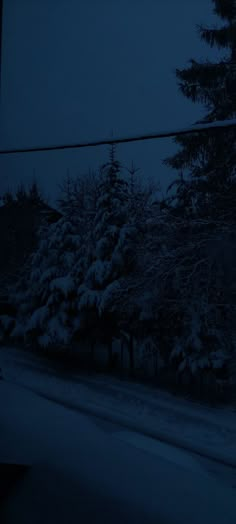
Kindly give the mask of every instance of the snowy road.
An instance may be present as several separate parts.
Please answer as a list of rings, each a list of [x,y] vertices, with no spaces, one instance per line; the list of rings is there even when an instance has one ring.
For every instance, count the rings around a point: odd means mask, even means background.
[[[162,391],[101,375],[92,375],[55,370],[50,363],[36,355],[8,348],[0,348],[0,361],[5,379],[21,385],[63,405],[117,424],[186,451],[193,452],[199,456],[212,459],[222,465],[234,466],[236,472],[236,411],[231,407],[211,408],[180,399]]]
[[[80,522],[127,523],[133,521],[137,523],[183,523],[236,524],[236,499],[234,491],[210,477],[194,457],[116,426],[65,408],[38,396],[19,386],[0,382],[0,461],[12,461],[28,463],[32,466],[15,496],[5,511],[3,523],[8,524],[23,524],[52,521],[60,523]]]

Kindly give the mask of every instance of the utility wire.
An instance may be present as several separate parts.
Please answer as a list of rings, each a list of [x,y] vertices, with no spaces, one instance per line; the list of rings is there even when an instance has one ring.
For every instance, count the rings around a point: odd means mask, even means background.
[[[87,141],[70,144],[66,144],[46,146],[35,146],[23,148],[0,149],[0,155],[18,154],[22,153],[54,151],[59,150],[74,149],[99,146],[133,142],[166,138],[202,132],[208,132],[213,129],[217,130],[223,128],[236,127],[236,119],[229,120],[217,121],[211,123],[194,125],[190,127],[176,129],[168,131],[156,132],[123,137],[105,138],[92,141]]]

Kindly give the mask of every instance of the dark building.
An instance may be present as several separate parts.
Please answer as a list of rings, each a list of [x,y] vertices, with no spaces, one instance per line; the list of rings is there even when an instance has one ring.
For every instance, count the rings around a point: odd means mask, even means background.
[[[49,224],[55,222],[61,217],[60,213],[43,202],[36,203],[29,201],[21,202],[14,200],[0,207],[0,303],[5,300],[7,293],[7,288],[8,284],[14,283],[17,279],[27,259],[37,245],[37,231],[44,221]]]

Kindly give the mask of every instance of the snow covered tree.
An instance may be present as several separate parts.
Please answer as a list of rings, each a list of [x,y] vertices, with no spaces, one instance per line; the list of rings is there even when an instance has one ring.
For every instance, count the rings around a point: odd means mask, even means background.
[[[80,245],[80,238],[75,227],[66,217],[62,217],[57,223],[45,227],[41,230],[39,244],[37,249],[30,259],[26,272],[18,284],[14,299],[18,311],[15,328],[12,332],[12,337],[24,337],[25,340],[42,347],[57,347],[66,346],[71,341],[74,331],[78,326],[78,312],[76,308],[76,290],[78,274],[77,258]]]
[[[2,199],[3,205],[11,205],[13,203],[14,199],[13,194],[12,192],[8,190],[7,192],[3,194]]]
[[[165,256],[159,274],[169,308],[176,308],[176,312],[180,317],[179,328],[175,333],[172,329],[172,338],[170,348],[177,340],[178,350],[174,347],[171,357],[176,356],[180,357],[179,364],[180,371],[188,367],[193,374],[202,369],[202,375],[210,370],[219,375],[217,369],[223,372],[233,350],[234,326],[232,311],[234,296],[232,282],[235,286],[236,252],[234,245],[235,231],[222,221],[216,225],[214,221],[194,219],[187,221],[174,218],[172,225],[175,231],[173,242],[169,243],[169,251]]]
[[[27,190],[26,189],[24,184],[22,182],[18,187],[16,191],[16,199],[18,203],[25,203],[25,202],[28,198]]]
[[[42,196],[41,192],[38,185],[36,181],[34,181],[29,188],[28,194],[28,198],[31,203],[35,205],[41,204],[44,200]]]
[[[164,162],[181,173],[185,172],[186,183],[183,185],[183,176],[179,178],[178,187],[180,200],[185,199],[185,203],[192,211],[193,197],[195,210],[206,216],[217,216],[218,212],[227,209],[227,213],[235,217],[236,189],[236,176],[235,172],[236,164],[236,132],[234,128],[220,130],[214,130],[176,137],[175,142],[182,148],[173,156],[166,159]],[[228,54],[219,61],[214,63],[209,61],[198,62],[194,59],[190,60],[190,66],[181,70],[177,69],[176,73],[181,93],[194,103],[199,103],[205,106],[207,113],[201,122],[204,123],[233,118],[236,114],[236,15],[235,0],[212,0],[215,14],[225,22],[223,26],[215,28],[198,27],[199,36],[210,46],[228,50]]]
[[[68,176],[62,187],[63,193],[59,203],[63,214],[56,224],[46,225],[40,230],[37,249],[29,260],[14,292],[14,303],[17,309],[16,325],[12,332],[13,337],[21,336],[30,343],[46,347],[66,347],[73,341],[90,340],[93,346],[95,340],[104,342],[109,346],[110,364],[112,359],[112,340],[118,329],[118,311],[116,311],[116,300],[122,290],[121,279],[131,270],[135,257],[133,246],[135,226],[129,218],[128,193],[127,185],[120,173],[120,164],[116,161],[114,148],[111,149],[109,162],[103,166],[99,175],[91,172],[86,176],[74,180]]]
[[[23,273],[19,279],[16,290],[12,288],[13,301],[17,307],[17,315],[15,328],[12,332],[13,337],[21,336],[39,346],[65,346],[72,341],[74,334],[79,330],[79,317],[77,307],[77,289],[83,275],[82,258],[83,245],[85,241],[86,229],[84,232],[85,217],[87,210],[81,205],[79,188],[73,185],[73,207],[66,206],[67,202],[64,194],[61,199],[65,198],[64,214],[57,222],[50,224],[46,219],[38,234],[37,245],[33,254],[27,261]],[[29,201],[33,204],[40,201],[40,195],[36,185],[33,185],[29,193]]]
[[[176,347],[173,351],[174,361],[178,362],[181,370],[185,366],[202,367],[202,371],[212,368],[222,370],[235,352],[235,304],[236,266],[234,244],[235,231],[236,179],[236,132],[234,128],[215,130],[176,137],[175,141],[180,147],[179,152],[164,162],[178,172],[178,178],[172,184],[173,195],[169,200],[172,215],[179,224],[176,238],[177,242],[170,251],[173,263],[170,282],[173,297],[178,304],[178,310],[182,319],[180,329],[176,336]],[[200,122],[204,123],[233,118],[236,114],[236,0],[212,0],[215,13],[224,24],[214,28],[198,27],[199,35],[207,44],[220,50],[227,50],[227,54],[217,62],[191,60],[188,68],[175,70],[181,93],[193,102],[202,104],[206,110],[206,117]],[[161,275],[162,282],[168,281],[163,276],[168,274],[172,264],[166,263],[165,271]],[[221,352],[221,357],[215,362],[216,352]]]
[[[92,230],[94,217],[96,209],[96,204],[98,192],[99,178],[97,172],[89,170],[91,171],[77,177],[72,177],[68,171],[66,177],[60,186],[61,195],[58,201],[59,208],[64,215],[76,222],[78,229],[80,233],[82,242],[85,242],[88,248],[88,245],[90,234]]]
[[[136,321],[136,335],[144,345],[147,336],[152,338],[152,349],[165,365],[166,370],[172,368],[181,373],[186,369],[195,376],[203,377],[212,372],[216,378],[229,373],[228,365],[232,355],[234,340],[234,315],[236,272],[236,251],[234,245],[235,232],[233,224],[225,223],[222,217],[217,223],[213,220],[181,216],[172,208],[162,209],[155,204],[150,207],[144,238],[136,247],[136,270],[128,279],[128,295],[123,303],[126,310],[134,308]]]
[[[154,306],[158,300],[157,292],[158,290],[158,275],[155,273],[155,283],[149,279],[150,270],[154,263],[152,256],[156,260],[158,253],[154,246],[156,247],[156,240],[155,235],[157,234],[160,243],[160,232],[154,232],[153,223],[157,226],[159,222],[160,207],[160,196],[155,183],[155,187],[142,186],[136,185],[131,193],[131,202],[129,202],[129,216],[134,227],[133,246],[133,251],[135,254],[135,260],[131,271],[125,275],[120,281],[120,294],[116,299],[116,311],[119,312],[119,323],[126,348],[128,349],[130,362],[130,371],[134,366],[134,361],[138,359],[141,366],[140,351],[134,348],[152,345],[153,351],[157,350],[154,342],[156,321]]]
[[[38,184],[35,180],[27,190],[24,183],[19,184],[15,192],[9,190],[4,193],[2,197],[3,204],[8,205],[13,203],[24,204],[32,204],[36,205],[41,204],[46,202],[39,188]]]
[[[131,270],[134,258],[134,254],[132,250],[132,236],[135,228],[129,223],[128,212],[128,195],[127,184],[121,174],[121,166],[115,156],[115,148],[111,145],[109,161],[101,168],[96,211],[93,222],[92,239],[87,257],[88,265],[84,281],[78,291],[80,309],[84,316],[85,322],[92,318],[97,329],[98,336],[106,343],[109,349],[109,366],[112,362],[112,340],[117,329],[115,308],[116,298],[120,291],[121,278]]]

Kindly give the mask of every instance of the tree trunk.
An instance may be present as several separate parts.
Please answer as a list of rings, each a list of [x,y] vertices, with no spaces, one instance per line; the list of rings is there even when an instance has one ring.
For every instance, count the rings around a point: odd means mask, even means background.
[[[130,334],[129,339],[129,350],[130,368],[130,376],[134,376],[134,339],[133,334]]]
[[[159,367],[159,353],[157,349],[156,348],[155,361],[155,374],[156,378],[158,377]]]
[[[95,347],[95,339],[92,339],[90,347],[90,359],[91,367],[95,366],[94,365],[94,361]]]
[[[123,337],[121,340],[121,361],[120,359],[121,370],[123,373],[124,363],[124,346],[125,342]]]
[[[112,337],[108,342],[108,369],[111,370],[113,366],[113,362],[112,359],[113,355],[112,346]]]
[[[120,340],[120,377],[123,378],[124,374],[124,347],[125,341],[123,337]]]

